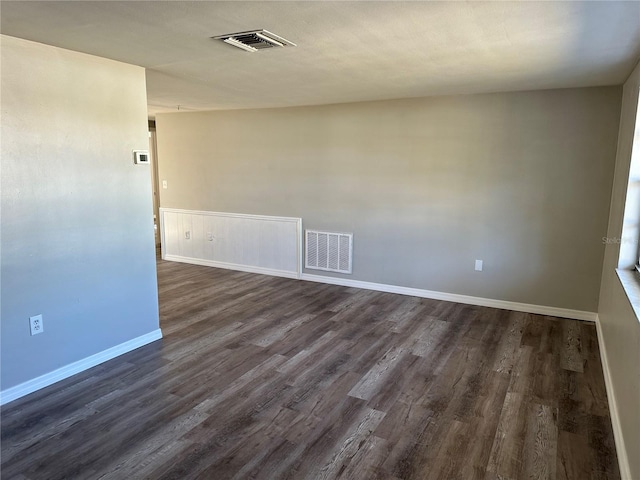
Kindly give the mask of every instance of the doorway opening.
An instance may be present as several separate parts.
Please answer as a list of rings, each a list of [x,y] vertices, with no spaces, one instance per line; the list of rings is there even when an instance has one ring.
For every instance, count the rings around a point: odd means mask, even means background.
[[[153,206],[154,238],[155,238],[156,254],[158,256],[160,255],[161,241],[159,218],[159,192],[157,158],[157,145],[155,121],[153,120],[149,120],[149,142],[151,181],[152,188]]]

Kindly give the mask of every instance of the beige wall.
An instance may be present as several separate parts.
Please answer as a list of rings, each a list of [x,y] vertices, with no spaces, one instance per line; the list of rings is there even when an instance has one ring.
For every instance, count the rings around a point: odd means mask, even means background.
[[[621,91],[620,87],[595,88],[430,98],[312,107],[219,112],[161,114],[157,117],[159,176],[170,188],[160,190],[162,207],[302,217],[305,228],[354,232],[353,279],[578,310],[597,311],[600,281],[618,126]],[[484,259],[484,272],[474,272],[474,259]]]
[[[640,479],[640,388],[640,324],[623,289],[615,271],[618,264],[620,245],[614,242],[606,246],[600,298],[599,316],[602,335],[601,341],[604,343],[623,437],[630,468],[630,479]],[[614,184],[611,202],[611,209],[607,236],[613,239],[622,238],[623,220],[637,109],[640,84],[640,63],[624,85]],[[627,261],[623,259],[622,263],[626,265]]]
[[[133,165],[132,149],[148,149],[145,73],[142,68],[6,36],[0,36],[2,69],[1,166],[1,385],[4,390],[158,329],[158,311],[152,219],[152,201],[148,167]],[[30,337],[29,316],[44,314],[44,333]]]

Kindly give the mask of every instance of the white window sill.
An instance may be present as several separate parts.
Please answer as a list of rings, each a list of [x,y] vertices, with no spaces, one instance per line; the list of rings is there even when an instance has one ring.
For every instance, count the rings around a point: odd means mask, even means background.
[[[640,320],[640,275],[636,270],[616,269],[617,275],[632,307],[639,322]]]

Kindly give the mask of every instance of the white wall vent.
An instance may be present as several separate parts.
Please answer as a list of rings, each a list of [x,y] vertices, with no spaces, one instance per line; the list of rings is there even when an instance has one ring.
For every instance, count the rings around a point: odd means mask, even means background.
[[[351,274],[352,272],[352,260],[353,238],[353,234],[323,232],[311,230],[305,230],[305,268]]]

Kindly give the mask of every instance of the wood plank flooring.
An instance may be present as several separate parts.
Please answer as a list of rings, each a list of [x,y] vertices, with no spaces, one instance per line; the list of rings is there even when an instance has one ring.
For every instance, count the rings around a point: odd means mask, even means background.
[[[2,410],[1,474],[3,479],[410,479],[543,479],[614,480],[619,476],[595,327],[583,322],[161,261],[158,265],[161,323],[165,338],[5,406]]]

